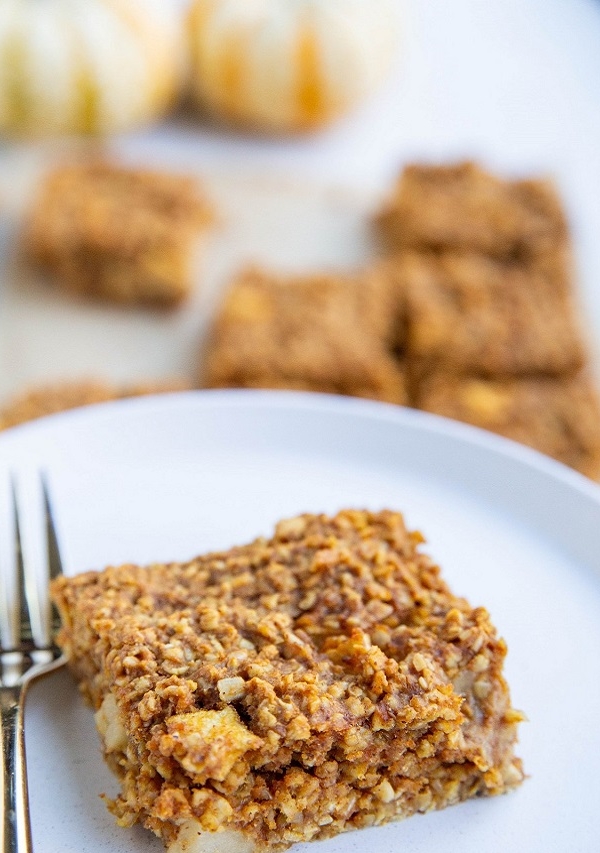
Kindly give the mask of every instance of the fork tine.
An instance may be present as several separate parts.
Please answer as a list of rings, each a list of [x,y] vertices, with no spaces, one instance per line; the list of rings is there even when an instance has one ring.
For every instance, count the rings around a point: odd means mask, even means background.
[[[2,650],[14,648],[18,641],[19,624],[18,613],[17,588],[12,584],[17,575],[16,562],[16,526],[13,495],[9,476],[0,476],[0,521],[1,525],[0,536],[0,646]]]
[[[46,473],[42,473],[41,478],[41,482],[44,501],[45,518],[46,522],[48,551],[48,558],[49,576],[51,580],[57,577],[63,573],[63,568],[60,550],[58,543],[58,538]]]
[[[16,485],[13,478],[11,484],[14,510],[15,532],[15,539],[16,577],[17,581],[16,598],[13,608],[14,613],[18,615],[18,646],[33,640],[33,634],[30,616],[29,604],[30,590],[28,595],[27,582],[25,574],[23,551],[21,537],[21,531],[19,523],[19,513],[17,502]]]
[[[49,608],[46,594],[40,595],[40,583],[47,584],[48,572],[48,556],[45,550],[46,536],[43,494],[40,488],[39,477],[36,472],[35,477],[24,474],[17,479],[13,477],[13,495],[15,511],[17,539],[17,565],[20,593],[21,641],[31,640],[39,649],[50,646],[49,615]]]
[[[50,495],[47,477],[44,471],[41,475],[41,483],[43,495],[47,537],[46,535],[48,558],[49,581],[50,581],[63,574],[63,566],[53,510]],[[52,641],[60,627],[60,617],[56,607],[52,602],[51,607],[51,615],[52,613],[51,625]]]

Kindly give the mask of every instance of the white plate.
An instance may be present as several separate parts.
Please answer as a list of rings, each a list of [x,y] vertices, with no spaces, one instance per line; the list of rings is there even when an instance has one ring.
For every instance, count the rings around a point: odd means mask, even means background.
[[[270,532],[276,519],[304,511],[333,512],[342,507],[395,508],[403,511],[410,526],[421,529],[454,590],[487,607],[510,648],[506,668],[515,706],[527,712],[518,750],[530,776],[518,791],[501,798],[479,800],[382,828],[351,833],[309,848],[324,853],[369,848],[373,853],[449,851],[464,853],[597,851],[600,737],[600,489],[579,475],[527,449],[479,431],[426,414],[363,401],[296,394],[257,392],[199,392],[115,403],[61,415],[0,435],[0,467],[43,466],[49,471],[69,572],[127,560],[184,559],[207,549],[224,548]],[[162,847],[147,831],[117,829],[98,795],[117,792],[117,784],[103,764],[90,710],[84,707],[66,671],[32,687],[26,720],[35,853],[145,853]]]

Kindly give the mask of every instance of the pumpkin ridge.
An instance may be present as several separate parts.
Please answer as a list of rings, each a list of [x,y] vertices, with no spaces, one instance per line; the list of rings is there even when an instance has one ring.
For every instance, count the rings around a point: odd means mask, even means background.
[[[241,55],[242,40],[238,32],[231,32],[224,41],[219,61],[220,78],[224,93],[225,108],[231,111],[232,115],[238,115],[243,107],[243,99],[242,95],[244,66]]]
[[[189,37],[190,49],[190,54],[197,67],[200,67],[202,60],[202,51],[200,43],[201,40],[198,34],[204,35],[206,24],[213,10],[211,5],[196,2],[191,4],[188,12],[187,21],[187,29]]]
[[[322,78],[317,37],[313,29],[305,24],[300,30],[298,38],[297,51],[298,77],[298,85],[297,98],[301,124],[310,125],[318,121],[325,110],[325,95],[326,83]]]
[[[165,56],[163,51],[157,52],[156,47],[160,48],[160,34],[157,28],[153,26],[153,21],[145,16],[137,13],[136,7],[112,0],[103,0],[105,6],[110,9],[115,18],[121,22],[133,37],[137,37],[142,48],[141,52],[147,66],[153,63],[163,65],[163,71],[167,71],[164,61]],[[173,88],[173,77],[167,73],[153,75],[153,85],[147,99],[149,104],[159,106],[168,104]]]
[[[76,98],[75,117],[76,127],[84,133],[96,133],[99,128],[99,112],[100,94],[89,63],[86,58],[86,52],[81,47],[75,35],[75,53],[77,71],[74,81],[74,89]]]
[[[0,61],[0,66],[6,71],[5,86],[7,124],[21,130],[27,126],[27,117],[30,111],[30,98],[27,86],[25,36],[23,29],[23,21],[20,28],[5,41],[4,48]]]

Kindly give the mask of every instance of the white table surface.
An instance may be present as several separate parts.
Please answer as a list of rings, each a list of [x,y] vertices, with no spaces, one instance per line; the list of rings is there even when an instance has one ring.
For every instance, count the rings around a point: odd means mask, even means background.
[[[124,156],[193,171],[202,176],[223,217],[220,226],[211,238],[195,295],[181,310],[166,315],[76,302],[48,288],[19,267],[17,243],[19,219],[40,168],[62,153],[61,143],[46,146],[0,142],[0,397],[33,382],[89,374],[120,380],[193,372],[199,346],[219,291],[236,267],[250,259],[274,266],[312,268],[327,266],[353,268],[372,253],[366,219],[404,163],[414,160],[446,161],[469,156],[506,175],[551,174],[558,183],[571,221],[577,266],[580,303],[596,364],[600,366],[600,1],[584,0],[403,0],[404,36],[395,69],[384,88],[350,117],[323,132],[297,138],[267,139],[207,126],[191,116],[180,116],[151,129],[121,137],[113,143]]]

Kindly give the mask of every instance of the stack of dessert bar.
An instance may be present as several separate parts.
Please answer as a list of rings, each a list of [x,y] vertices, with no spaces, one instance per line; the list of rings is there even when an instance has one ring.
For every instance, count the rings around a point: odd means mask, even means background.
[[[322,275],[284,278],[254,269],[243,273],[229,291],[214,326],[200,380],[209,387],[281,387],[349,394],[409,405],[475,424],[532,446],[592,477],[600,476],[600,411],[575,306],[568,230],[558,195],[549,183],[539,180],[503,181],[469,162],[455,166],[408,166],[374,223],[388,257],[353,277]]]
[[[536,448],[593,478],[600,478],[600,408],[577,315],[569,234],[562,206],[554,187],[545,180],[502,180],[470,162],[447,166],[408,165],[373,223],[385,256],[356,274],[319,273],[285,276],[254,268],[242,272],[229,288],[213,326],[201,365],[199,384],[206,387],[278,388],[345,394],[416,407],[477,425]],[[200,186],[188,177],[95,162],[60,167],[43,182],[26,231],[30,257],[69,291],[121,302],[171,306],[182,302],[193,290],[195,250],[214,214]],[[35,390],[7,403],[0,412],[0,429],[54,411],[138,392],[134,389],[107,389],[103,383],[80,382]]]
[[[600,415],[574,301],[572,263],[567,226],[558,196],[550,183],[539,180],[503,181],[470,163],[447,167],[409,166],[399,180],[395,192],[375,222],[386,247],[397,255],[392,263],[401,285],[404,300],[405,348],[414,406],[468,422],[533,446],[592,476],[600,475]]]

